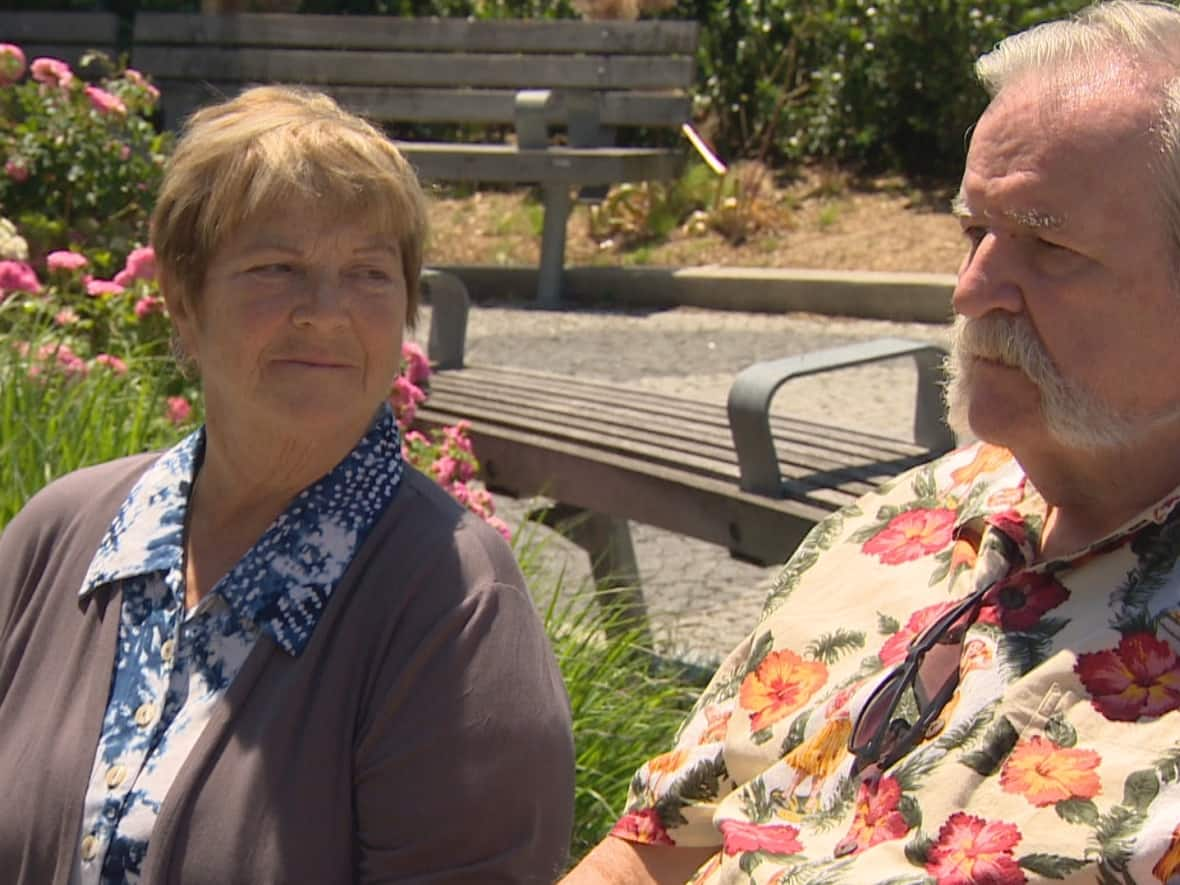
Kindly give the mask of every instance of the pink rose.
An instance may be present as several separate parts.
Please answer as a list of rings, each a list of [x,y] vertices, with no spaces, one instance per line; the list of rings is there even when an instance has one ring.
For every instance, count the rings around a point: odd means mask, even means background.
[[[59,88],[68,88],[74,79],[74,75],[67,63],[58,59],[46,57],[34,59],[30,67],[31,75],[35,81],[48,86],[55,86]]]
[[[127,373],[128,368],[125,362],[119,358],[109,354],[103,353],[96,356],[94,360],[95,364],[109,368],[115,375],[123,375]]]
[[[96,279],[88,276],[85,278],[87,294],[93,297],[101,297],[120,294],[125,291],[124,287],[116,282]]]
[[[26,61],[23,51],[16,45],[5,43],[0,43],[0,86],[10,85],[20,80],[26,69]]]
[[[405,363],[404,374],[412,383],[419,386],[430,377],[431,371],[428,359],[418,344],[414,342],[404,342],[402,348],[402,357]]]
[[[439,457],[430,467],[430,471],[440,484],[447,485],[456,479],[458,470],[458,463],[455,459],[448,456]]]
[[[32,267],[25,262],[6,260],[0,262],[0,298],[14,291],[22,291],[32,293],[37,293],[41,291],[41,285]]]
[[[29,176],[29,170],[24,161],[18,158],[8,159],[5,165],[5,172],[10,179],[18,183],[26,181]]]
[[[167,398],[166,405],[166,418],[175,426],[179,426],[185,422],[190,418],[192,410],[190,402],[184,396],[173,396]]]
[[[123,269],[112,280],[122,286],[129,286],[135,280],[140,279],[150,281],[155,279],[156,275],[155,255],[152,246],[135,248],[128,256]]]
[[[76,271],[86,266],[89,262],[84,255],[72,251],[60,250],[49,253],[46,259],[48,271]]]
[[[137,318],[142,321],[147,317],[155,313],[163,313],[164,303],[162,298],[150,295],[147,295],[140,298],[136,303],[134,307],[134,312]]]
[[[93,108],[101,113],[124,115],[128,112],[125,104],[116,96],[96,86],[86,86],[84,91]]]

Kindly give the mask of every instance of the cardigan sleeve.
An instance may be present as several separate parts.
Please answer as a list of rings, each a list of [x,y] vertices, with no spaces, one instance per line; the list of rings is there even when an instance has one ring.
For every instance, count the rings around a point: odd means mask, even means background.
[[[485,575],[461,594],[461,601],[414,640],[411,654],[392,656],[359,730],[354,780],[359,876],[363,882],[436,883],[550,883],[562,873],[567,859],[573,814],[573,749],[568,701],[554,657],[522,578],[505,546],[498,564],[476,570]],[[446,569],[435,579],[471,581],[470,574],[449,575]]]

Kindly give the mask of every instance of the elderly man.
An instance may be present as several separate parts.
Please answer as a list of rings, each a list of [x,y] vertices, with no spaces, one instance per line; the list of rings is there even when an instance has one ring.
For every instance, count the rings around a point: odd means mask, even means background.
[[[1180,866],[1180,203],[1180,9],[1156,3],[1109,2],[1010,38],[976,65],[993,99],[974,129],[956,208],[968,244],[954,296],[956,322],[948,399],[953,423],[982,440],[904,477],[820,525],[787,565],[756,628],[720,667],[670,751],[644,764],[632,782],[628,812],[565,882],[870,883],[1168,882]]]

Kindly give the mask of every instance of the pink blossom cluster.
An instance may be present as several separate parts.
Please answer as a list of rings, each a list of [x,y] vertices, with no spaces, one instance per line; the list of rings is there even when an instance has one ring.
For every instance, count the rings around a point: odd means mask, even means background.
[[[14,157],[8,159],[5,163],[5,174],[12,180],[18,183],[26,181],[30,174],[27,163],[23,159]]]
[[[124,287],[129,287],[135,280],[153,281],[156,277],[156,266],[154,250],[151,246],[135,248],[127,257],[124,268],[114,276],[113,282]]]
[[[97,86],[87,85],[84,91],[93,108],[100,113],[109,114],[126,115],[127,107],[119,97]]]
[[[189,420],[192,414],[192,406],[189,400],[183,396],[171,396],[166,399],[165,414],[167,420],[175,426],[180,426]]]
[[[24,53],[18,46],[7,43],[0,43],[0,87],[14,84],[22,78],[26,69],[26,59]]]
[[[73,73],[68,64],[63,60],[47,57],[35,58],[29,68],[33,80],[45,86],[65,89],[69,87],[75,78]]]
[[[57,250],[49,253],[46,257],[46,265],[50,272],[60,271],[65,272],[71,272],[79,270],[89,264],[85,256],[76,252],[65,250]]]
[[[0,301],[2,301],[10,294],[17,291],[33,293],[39,293],[42,289],[41,284],[33,268],[27,262],[8,260],[0,261]]]
[[[123,78],[142,90],[149,96],[150,102],[153,103],[159,99],[160,94],[159,90],[146,79],[141,72],[132,68],[127,68],[123,73]]]

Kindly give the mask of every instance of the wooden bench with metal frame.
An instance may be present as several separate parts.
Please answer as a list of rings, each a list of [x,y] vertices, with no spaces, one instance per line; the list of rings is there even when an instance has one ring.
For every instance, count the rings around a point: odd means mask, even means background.
[[[134,27],[133,65],[153,76],[161,89],[166,126],[173,129],[194,108],[251,84],[269,82],[305,85],[331,94],[347,108],[383,124],[463,124],[514,129],[514,136],[503,141],[477,143],[406,141],[397,142],[424,180],[538,184],[545,194],[538,300],[547,306],[559,303],[567,221],[575,188],[591,189],[600,197],[610,184],[675,178],[685,154],[679,143],[666,147],[616,147],[620,129],[678,129],[689,120],[699,26],[693,22],[484,21],[373,16],[258,14],[221,15],[138,13]],[[550,139],[550,127],[565,129],[562,144]]]
[[[441,427],[466,418],[488,487],[517,498],[543,496],[558,502],[549,516],[572,528],[571,537],[588,551],[599,586],[634,588],[615,601],[642,621],[643,604],[627,520],[634,520],[718,544],[739,558],[764,565],[786,561],[807,532],[821,519],[902,472],[954,447],[954,437],[942,418],[941,373],[945,350],[929,343],[894,339],[879,339],[751,365],[735,377],[726,407],[567,376],[504,368],[463,365],[468,298],[462,283],[449,273],[426,272],[423,287],[432,309],[429,354],[437,369],[417,420],[422,427]],[[770,414],[771,401],[783,385],[794,378],[902,356],[914,359],[918,375],[912,442]]]

